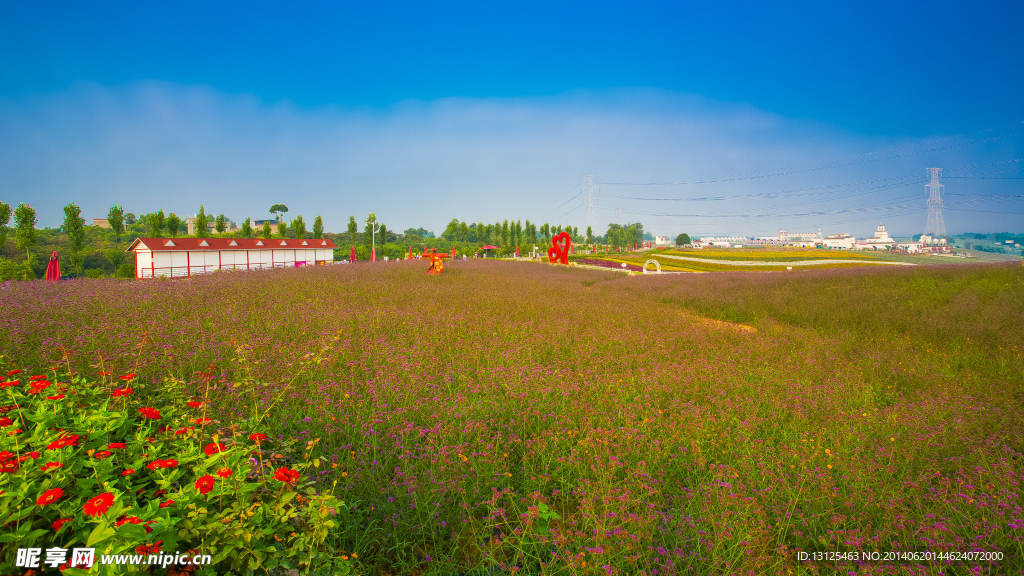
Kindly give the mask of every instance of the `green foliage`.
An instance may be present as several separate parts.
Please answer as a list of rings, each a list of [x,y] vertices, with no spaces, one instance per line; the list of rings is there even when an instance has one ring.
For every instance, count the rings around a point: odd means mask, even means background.
[[[224,214],[219,214],[215,220],[215,229],[217,233],[224,233],[226,229],[226,218]]]
[[[273,234],[270,222],[267,220],[265,220],[262,229],[262,236],[265,240],[271,238]]]
[[[24,263],[19,263],[0,257],[0,282],[4,282],[12,280],[19,280],[23,277],[25,268]]]
[[[12,212],[11,206],[6,203],[0,202],[0,249],[5,244],[9,227],[8,228]]]
[[[691,244],[691,240],[687,233],[682,233],[677,236],[676,241],[676,245],[681,246]]]
[[[135,265],[131,262],[122,262],[117,268],[115,273],[115,277],[122,278],[135,278]]]
[[[299,215],[292,220],[290,226],[295,237],[299,239],[303,239],[306,234],[306,225],[301,215]]]
[[[169,237],[175,238],[179,232],[181,224],[181,220],[177,215],[172,212],[167,216],[166,221],[167,232]]]
[[[283,238],[287,236],[287,223],[282,219],[278,221],[277,228],[279,236]]]
[[[271,205],[269,212],[274,216],[277,221],[281,222],[283,214],[288,212],[288,207],[284,204],[279,203]]]
[[[209,236],[208,226],[209,222],[208,216],[206,214],[204,205],[201,205],[198,213],[195,219],[194,228],[196,237],[200,238],[204,238]]]
[[[347,574],[357,572],[359,560],[342,549],[345,528],[359,520],[331,491],[315,492],[308,478],[324,462],[313,454],[316,440],[297,446],[268,437],[260,439],[237,427],[219,427],[206,417],[207,397],[186,397],[173,379],[158,387],[135,379],[133,374],[98,381],[75,375],[50,373],[49,378],[34,381],[16,376],[0,385],[13,409],[3,416],[4,433],[0,438],[1,509],[10,510],[0,542],[0,572],[13,573],[16,547],[93,547],[99,555],[148,554],[189,550],[213,557],[208,570],[235,574],[291,568],[312,574]],[[287,451],[290,461],[272,458]]]
[[[157,212],[149,215],[148,219],[148,223],[150,227],[150,235],[154,237],[160,237],[167,221],[162,209]]]
[[[21,203],[15,210],[14,215],[15,219],[16,239],[16,246],[19,251],[24,250],[26,253],[26,260],[30,259],[29,249],[35,244],[37,232],[36,229],[37,218],[35,209],[25,203]]]
[[[253,230],[250,217],[246,217],[241,227],[241,234],[243,238],[251,238],[254,234],[254,230]]]
[[[313,238],[318,239],[322,239],[324,231],[323,220],[321,215],[317,215],[314,221],[312,230]]]
[[[105,252],[105,257],[115,270],[121,266],[125,259],[125,252],[115,248],[116,249],[107,249]]]
[[[95,279],[103,278],[104,274],[104,270],[101,268],[91,268],[85,270],[85,277]]]
[[[107,219],[109,225],[115,236],[115,245],[119,242],[119,238],[125,232],[124,208],[116,204],[109,209]]]
[[[81,211],[80,207],[73,203],[64,207],[65,218],[63,225],[64,232],[68,235],[68,247],[71,252],[71,258],[72,270],[77,274],[81,274],[82,264],[81,253],[85,246],[86,237],[85,233],[84,220],[81,216]]]

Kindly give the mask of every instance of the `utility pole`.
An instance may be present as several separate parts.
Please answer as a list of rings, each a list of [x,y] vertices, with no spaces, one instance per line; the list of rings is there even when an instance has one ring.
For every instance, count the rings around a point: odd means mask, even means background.
[[[592,228],[596,225],[595,216],[595,207],[596,203],[595,196],[595,190],[599,191],[599,188],[595,187],[596,175],[590,174],[583,174],[586,184],[586,225]]]
[[[941,193],[945,187],[940,182],[942,168],[927,168],[930,176],[930,181],[926,186],[929,192],[929,197],[927,201],[928,214],[924,234],[932,236],[936,241],[940,237],[947,236],[942,213],[942,204]]]

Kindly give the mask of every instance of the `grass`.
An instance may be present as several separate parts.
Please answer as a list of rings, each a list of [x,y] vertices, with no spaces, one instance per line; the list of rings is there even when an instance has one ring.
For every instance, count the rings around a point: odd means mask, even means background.
[[[852,562],[799,561],[799,550],[882,551],[901,549],[1000,551],[1004,561],[972,561],[947,570],[1001,575],[1021,570],[1024,425],[1024,270],[1018,265],[812,270],[781,274],[722,273],[638,278],[536,263],[469,261],[449,265],[441,278],[426,277],[419,262],[216,274],[180,281],[79,280],[50,287],[38,281],[0,287],[0,345],[8,366],[139,373],[138,379],[156,382],[173,377],[196,386],[212,377],[211,406],[225,423],[243,418],[242,402],[271,403],[284,391],[270,418],[274,437],[321,441],[322,457],[336,465],[317,472],[315,480],[366,515],[353,548],[365,574],[615,574],[826,573],[867,569]],[[878,573],[905,572],[891,562],[868,564]],[[941,562],[921,563],[914,573],[938,574]]]

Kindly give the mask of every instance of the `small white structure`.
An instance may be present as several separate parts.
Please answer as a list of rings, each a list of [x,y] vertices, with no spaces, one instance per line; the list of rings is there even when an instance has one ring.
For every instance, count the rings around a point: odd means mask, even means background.
[[[816,233],[812,232],[800,233],[789,232],[780,229],[779,241],[784,245],[803,247],[813,247],[818,244],[822,243],[822,236],[820,228]]]
[[[898,244],[888,234],[883,224],[879,224],[874,235],[856,244],[856,249],[863,250],[886,250]]]
[[[669,245],[673,243],[669,236],[655,236],[655,245],[660,246],[664,246]]]
[[[307,265],[325,265],[333,262],[333,251],[337,246],[329,239],[253,239],[231,238],[138,238],[125,250],[135,253],[136,278],[182,277],[222,270],[245,270],[263,268],[297,267]]]
[[[914,254],[922,252],[922,243],[920,242],[910,241],[912,242],[901,242],[897,245],[899,249],[905,250],[909,253]]]
[[[854,237],[847,233],[835,233],[829,235],[823,239],[822,243],[826,248],[841,249],[852,249],[856,241]]]

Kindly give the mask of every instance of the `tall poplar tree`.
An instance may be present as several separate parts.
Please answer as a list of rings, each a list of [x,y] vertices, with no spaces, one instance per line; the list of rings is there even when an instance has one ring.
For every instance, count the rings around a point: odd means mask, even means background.
[[[125,228],[124,213],[124,209],[116,204],[108,210],[108,223],[115,236],[115,247],[119,242],[120,235],[124,233]]]
[[[71,253],[71,259],[72,267],[76,274],[81,274],[81,260],[80,256],[85,244],[85,237],[84,220],[81,216],[81,211],[80,207],[73,203],[64,207],[65,219],[64,218],[63,228],[68,237],[68,246]]]
[[[19,251],[24,250],[26,253],[26,263],[31,259],[30,249],[36,242],[36,229],[37,219],[36,210],[25,203],[21,203],[14,211],[15,223],[16,245]]]
[[[313,238],[318,239],[323,239],[323,221],[321,215],[317,215],[314,221],[312,229]]]

